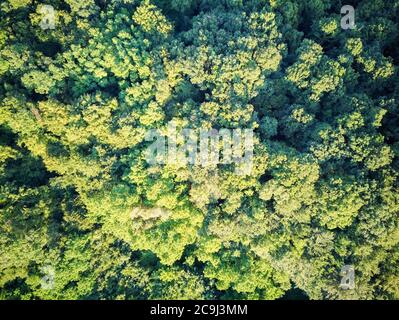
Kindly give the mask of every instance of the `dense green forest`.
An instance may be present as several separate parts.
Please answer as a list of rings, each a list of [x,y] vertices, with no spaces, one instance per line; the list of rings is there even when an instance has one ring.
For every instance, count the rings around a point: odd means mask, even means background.
[[[293,290],[310,299],[399,299],[399,75],[399,0],[52,0],[1,0],[0,13],[0,299],[268,299],[291,298]],[[206,166],[176,162],[150,164],[146,159],[150,142],[146,136],[149,130],[157,130],[168,138],[167,126],[172,122],[179,128],[249,129],[253,131],[252,171],[238,175],[236,162]],[[344,290],[339,287],[343,265],[354,266],[356,289]],[[355,7],[355,27],[343,29],[341,9],[345,4]]]

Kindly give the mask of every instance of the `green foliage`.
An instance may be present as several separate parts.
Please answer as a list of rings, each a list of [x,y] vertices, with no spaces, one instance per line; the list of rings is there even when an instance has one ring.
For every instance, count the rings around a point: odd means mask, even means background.
[[[312,299],[399,299],[399,226],[399,158],[398,1],[368,0],[356,1],[356,29],[341,30],[337,1],[263,0],[169,0],[53,0],[55,29],[41,29],[41,6],[32,0],[6,0],[0,6],[0,299],[278,299],[293,286],[302,290]],[[181,162],[151,165],[146,162],[147,130],[156,129],[169,139],[167,128],[171,120],[179,128],[254,129],[252,172],[237,176],[235,164],[204,167]],[[356,290],[340,290],[340,270],[345,263],[355,266]],[[42,283],[50,274],[52,283]]]

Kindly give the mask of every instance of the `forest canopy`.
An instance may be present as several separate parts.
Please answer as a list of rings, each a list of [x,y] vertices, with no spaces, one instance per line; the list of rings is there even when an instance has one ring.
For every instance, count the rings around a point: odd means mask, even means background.
[[[3,0],[0,7],[0,299],[277,299],[286,297],[293,290],[310,299],[399,299],[399,75],[399,0],[161,0]],[[221,163],[211,166],[173,162],[148,164],[149,131],[154,130],[169,139],[168,127],[171,123],[194,134],[205,129],[252,130],[251,171],[238,175],[238,163]],[[355,269],[355,289],[341,289],[341,268],[349,264]],[[341,9],[346,4],[355,8],[354,27],[343,29]]]

